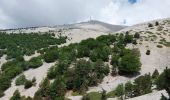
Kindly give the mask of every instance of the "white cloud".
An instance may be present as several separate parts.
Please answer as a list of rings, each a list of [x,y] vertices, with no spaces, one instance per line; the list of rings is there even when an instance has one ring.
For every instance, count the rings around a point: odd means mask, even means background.
[[[102,21],[108,22],[114,24],[119,24],[123,23],[123,20],[126,20],[127,23],[125,24],[130,25],[136,24],[138,23],[155,19],[170,17],[170,12],[168,10],[170,6],[170,0],[138,0],[138,2],[134,4],[130,4],[125,1],[127,0],[112,0],[116,2],[111,2],[107,7],[103,8],[103,9],[101,13],[101,17],[100,17]]]
[[[0,28],[12,28],[19,27],[36,26],[63,24],[72,23],[80,21],[84,21],[88,19],[89,19],[91,15],[93,19],[102,21],[114,24],[123,24],[124,20],[126,20],[128,26],[129,25],[135,24],[141,22],[155,19],[159,18],[170,17],[170,13],[168,10],[170,6],[170,0],[138,0],[138,2],[134,4],[130,4],[127,0],[77,0],[1,0],[0,3]]]

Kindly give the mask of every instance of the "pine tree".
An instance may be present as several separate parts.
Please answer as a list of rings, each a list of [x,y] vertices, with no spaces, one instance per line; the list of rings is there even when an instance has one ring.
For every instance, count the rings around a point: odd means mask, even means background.
[[[156,68],[152,75],[153,80],[154,79],[158,77],[159,75],[159,73],[157,69]]]
[[[18,90],[16,90],[13,95],[10,99],[11,100],[21,100],[21,96]]]
[[[100,100],[107,100],[106,92],[107,91],[103,90],[102,95],[102,99]]]

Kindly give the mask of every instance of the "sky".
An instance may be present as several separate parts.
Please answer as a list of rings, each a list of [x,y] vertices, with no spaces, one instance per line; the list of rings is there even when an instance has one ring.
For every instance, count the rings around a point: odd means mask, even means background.
[[[170,13],[169,9],[170,5],[170,0],[0,0],[0,29],[11,28],[31,27],[34,26],[50,26],[57,25],[68,24],[90,20],[90,18],[93,20],[97,20],[112,24],[127,25],[132,25],[143,22],[151,20],[170,17]]]

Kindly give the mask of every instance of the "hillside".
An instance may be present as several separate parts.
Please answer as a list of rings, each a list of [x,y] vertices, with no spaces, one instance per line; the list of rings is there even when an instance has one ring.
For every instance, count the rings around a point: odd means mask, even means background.
[[[133,99],[129,98],[128,100],[142,100],[155,97],[160,98],[160,93],[167,95],[166,91],[161,91],[154,88],[157,84],[150,82],[150,75],[157,69],[159,73],[164,72],[164,69],[170,65],[169,56],[170,58],[170,19],[163,19],[143,23],[128,27],[116,25],[112,25],[97,21],[84,22],[75,24],[50,27],[40,27],[16,29],[5,30],[1,30],[1,32],[7,32],[2,34],[7,41],[0,42],[1,52],[2,56],[0,60],[1,73],[0,82],[2,82],[6,78],[10,80],[11,84],[7,87],[0,87],[0,96],[2,95],[1,100],[6,100],[10,99],[15,91],[19,90],[21,96],[30,96],[32,99],[36,93],[37,98],[43,98],[48,99],[48,96],[54,99],[56,95],[52,94],[44,94],[40,92],[46,92],[46,85],[52,91],[58,93],[59,97],[65,95],[65,97],[74,100],[81,100],[82,96],[89,96],[88,95],[99,97],[103,94],[104,89],[109,100],[116,99],[124,94],[116,95],[115,91],[118,85],[127,83],[129,81],[133,82],[137,79],[145,81],[144,78],[149,78],[147,82],[151,84],[149,87],[146,82],[146,86],[150,89],[138,94]],[[25,75],[27,82],[36,78],[36,83],[32,82],[31,87],[25,89],[25,83],[21,85],[16,86],[16,81],[21,75]],[[16,70],[16,72],[11,71],[14,67],[21,68]],[[39,85],[44,82],[44,87]],[[4,35],[8,33],[15,33],[13,34]],[[58,86],[57,90],[55,90],[55,86]],[[47,76],[46,82],[43,81]],[[127,69],[123,67],[127,65]],[[44,34],[49,33],[49,36]],[[9,74],[9,77],[4,76]],[[138,83],[143,87],[143,84]],[[4,91],[4,96],[1,92]],[[136,67],[128,68],[132,66]],[[151,94],[153,89],[153,95]],[[10,48],[11,46],[15,49]],[[30,43],[29,41],[34,41]],[[27,34],[20,34],[25,33]]]

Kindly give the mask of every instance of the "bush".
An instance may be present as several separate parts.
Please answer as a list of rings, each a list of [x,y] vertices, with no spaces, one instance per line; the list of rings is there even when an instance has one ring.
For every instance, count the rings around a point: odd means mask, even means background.
[[[116,88],[115,91],[115,95],[119,97],[124,95],[124,85],[123,84],[119,84]]]
[[[152,91],[151,86],[152,88],[152,82],[150,74],[146,74],[143,76],[141,76],[135,79],[134,84],[134,96],[138,96],[146,94],[153,92]]]
[[[135,54],[132,54],[135,52],[130,51],[130,52],[126,54],[125,52],[124,56],[122,56],[120,63],[120,65],[118,67],[120,74],[129,74],[132,73],[130,74],[138,72],[140,69],[141,65],[139,57]]]
[[[157,69],[156,68],[152,75],[153,80],[154,79],[158,77],[159,75],[159,73]]]
[[[98,37],[95,39],[101,43],[103,43],[109,46],[109,45],[113,44],[116,40],[116,36],[112,35],[103,35]]]
[[[170,92],[169,88],[170,86],[169,78],[170,76],[170,69],[168,69],[166,68],[163,73],[160,74],[156,81],[157,89],[159,90],[166,89],[169,94]]]
[[[130,81],[126,83],[125,86],[125,99],[130,98],[134,97],[133,96],[133,92],[134,88],[133,90],[134,86],[133,85]]]
[[[44,58],[45,62],[50,63],[51,62],[55,62],[53,61],[57,60],[59,55],[57,50],[50,50],[46,52],[44,56]]]
[[[35,58],[31,58],[29,62],[29,67],[32,68],[37,68],[41,66],[42,66],[43,63],[40,57],[33,57]]]
[[[109,56],[111,52],[111,48],[107,46],[103,46],[105,47],[97,48],[91,51],[90,55],[90,59],[94,62],[98,60],[96,59],[102,59],[104,61],[108,61],[109,58],[107,57]]]
[[[128,43],[132,43],[133,39],[133,36],[128,34],[126,34],[124,39],[124,43],[127,44]]]
[[[119,63],[119,59],[120,57],[118,55],[114,54],[112,55],[111,64],[115,67],[117,67]]]
[[[149,27],[153,27],[153,24],[149,23],[148,26]]]
[[[159,24],[159,22],[157,20],[155,23],[155,26],[158,26]]]
[[[138,38],[136,39],[140,38],[140,34],[136,32],[134,35],[134,38]]]
[[[31,88],[33,84],[32,85],[32,81],[28,80],[25,82],[25,84],[24,88],[26,89]]]
[[[116,76],[118,74],[117,69],[117,68],[113,66],[112,69],[111,75],[114,76]]]
[[[77,57],[81,58],[84,57],[89,57],[90,53],[90,50],[87,46],[83,45],[79,45],[77,48]]]
[[[34,100],[42,100],[42,98],[48,98],[49,97],[50,83],[49,79],[45,78],[40,84],[38,91],[36,92],[34,96]]]
[[[146,55],[150,55],[150,50],[147,50],[146,53]]]
[[[19,76],[16,80],[15,83],[17,86],[20,85],[24,85],[27,80],[25,77],[25,75],[23,75]]]
[[[66,91],[66,86],[64,78],[62,76],[58,76],[50,86],[49,91],[49,95],[51,99],[52,100],[64,100],[64,96]]]
[[[161,45],[157,45],[158,48],[163,48],[163,46]]]
[[[10,99],[11,100],[21,100],[21,96],[18,90],[16,90],[13,95]]]
[[[96,92],[92,92],[90,93],[89,93],[85,95],[84,95],[82,100],[102,100],[102,97],[101,93]]]
[[[51,66],[53,67],[49,68],[47,75],[48,78],[50,79],[54,79],[56,76],[55,70],[55,66]]]

